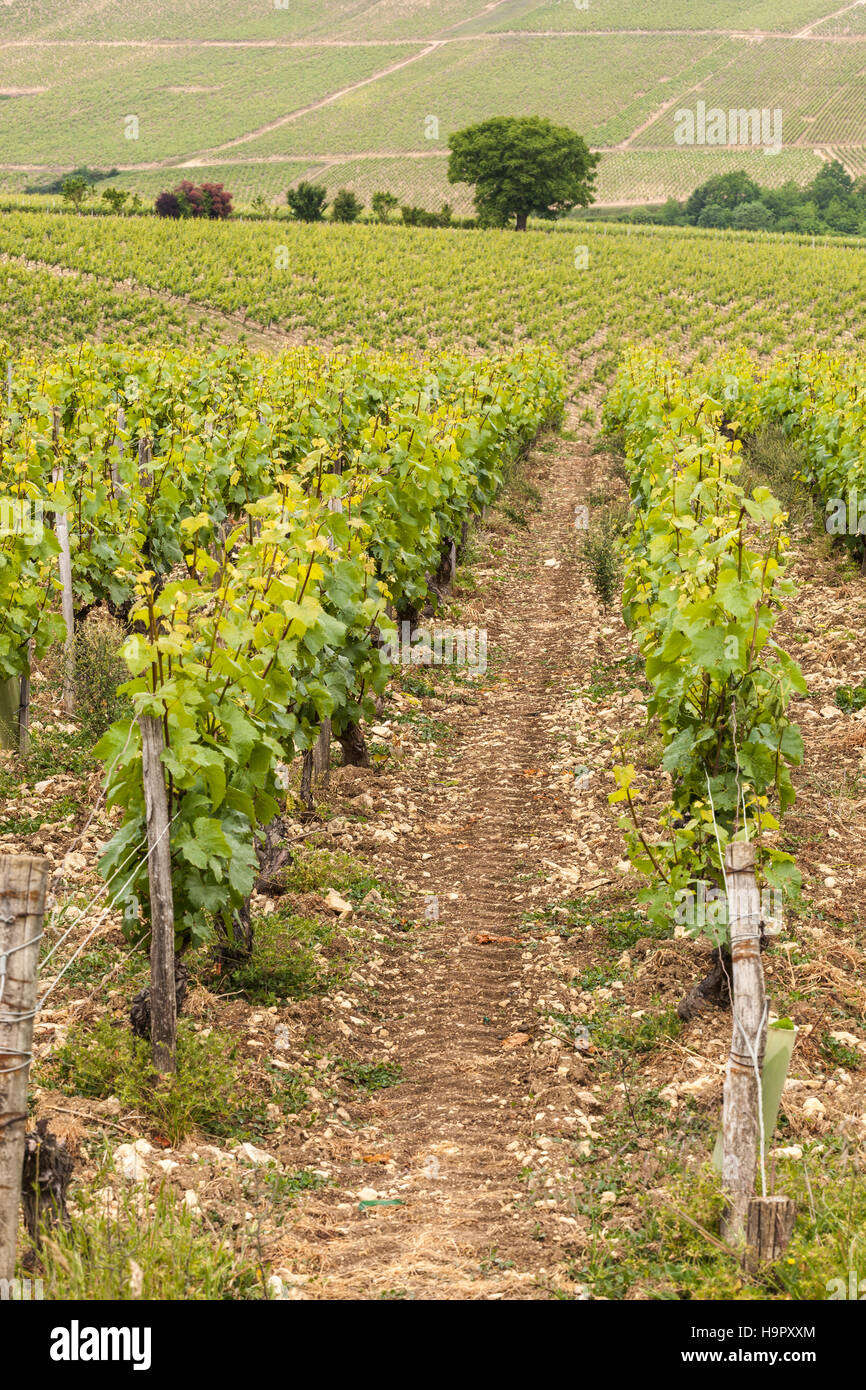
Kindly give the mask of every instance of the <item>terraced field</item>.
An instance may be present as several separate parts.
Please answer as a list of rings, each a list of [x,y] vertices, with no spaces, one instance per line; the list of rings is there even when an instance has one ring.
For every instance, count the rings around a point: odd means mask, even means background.
[[[866,50],[861,44],[809,43],[807,62],[803,61],[804,45],[795,39],[772,38],[743,44],[736,53],[735,61],[718,65],[712,77],[702,83],[699,91],[683,95],[677,104],[693,108],[698,97],[709,107],[718,107],[725,111],[738,108],[780,109],[782,113],[783,142],[786,147],[808,144],[862,145],[866,128],[866,83],[863,78]],[[675,110],[669,109],[633,139],[636,146],[674,147]]]
[[[332,192],[345,183],[368,202],[373,192],[388,187],[403,201],[437,209],[446,199],[461,214],[471,211],[471,190],[446,184],[447,135],[470,121],[496,114],[535,112],[578,128],[601,153],[598,200],[608,204],[681,196],[711,173],[753,164],[765,184],[813,178],[818,158],[839,157],[853,175],[862,171],[866,155],[866,4],[833,7],[833,0],[595,0],[584,10],[567,0],[502,0],[486,5],[470,0],[288,0],[286,9],[262,0],[220,0],[203,8],[189,0],[165,0],[137,10],[118,0],[8,0],[0,6],[0,186],[16,191],[82,163],[121,169],[120,183],[149,197],[173,179],[162,168],[200,167],[228,184],[242,203],[258,195],[282,205],[288,183],[317,178]],[[674,143],[675,111],[702,101],[728,107],[782,109],[784,153],[774,163],[738,147],[683,148]],[[128,116],[138,119],[137,139],[126,137]],[[433,139],[428,116],[440,123]]]
[[[528,5],[522,0],[506,0],[491,17],[476,20],[473,26],[493,29],[620,30],[715,29],[720,30],[794,32],[831,12],[824,0],[594,0],[583,10],[569,0],[548,0]]]
[[[0,162],[64,165],[74,149],[77,162],[106,167],[180,158],[202,146],[230,141],[284,113],[305,106],[408,57],[412,47],[358,47],[285,50],[263,49],[112,48],[73,45],[5,50],[0,84],[8,89],[31,89],[31,94],[5,101],[0,126]],[[129,114],[137,117],[137,135],[129,139],[126,121]],[[276,93],[282,93],[283,108],[275,108]]]

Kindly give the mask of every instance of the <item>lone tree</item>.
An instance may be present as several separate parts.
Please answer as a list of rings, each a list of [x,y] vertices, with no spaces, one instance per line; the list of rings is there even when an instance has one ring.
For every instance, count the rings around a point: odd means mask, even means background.
[[[372,212],[378,222],[384,223],[390,221],[390,215],[398,206],[398,200],[391,192],[381,191],[373,194],[371,205]]]
[[[287,202],[295,219],[306,222],[316,222],[322,220],[327,201],[327,192],[326,187],[303,181],[294,189],[290,189],[287,193]]]
[[[91,184],[88,179],[81,175],[72,174],[64,178],[62,186],[62,196],[64,201],[72,203],[76,210],[80,210],[85,201],[89,198],[92,190]]]
[[[483,223],[502,227],[514,216],[516,231],[526,230],[530,214],[553,220],[577,205],[586,206],[593,201],[595,170],[601,156],[591,153],[582,137],[568,128],[537,117],[496,117],[454,133],[449,139],[448,181],[475,184],[475,206]]]

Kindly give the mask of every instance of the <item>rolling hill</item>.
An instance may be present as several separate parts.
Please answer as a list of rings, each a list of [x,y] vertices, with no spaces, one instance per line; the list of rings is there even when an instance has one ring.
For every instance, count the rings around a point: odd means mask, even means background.
[[[835,7],[831,0],[591,0],[584,9],[574,0],[378,0],[220,0],[205,7],[188,0],[162,0],[134,11],[122,0],[0,0],[0,181],[9,191],[36,185],[80,164],[121,170],[115,182],[148,195],[194,169],[227,183],[242,202],[260,194],[277,204],[300,178],[317,179],[332,191],[345,184],[367,199],[379,187],[432,209],[448,199],[459,212],[471,210],[471,190],[447,185],[447,136],[468,122],[497,114],[539,114],[577,128],[601,154],[599,202],[629,203],[681,196],[710,173],[745,167],[765,185],[812,178],[823,159],[839,158],[853,174],[866,169],[866,3]],[[684,146],[676,143],[677,110],[711,107],[781,111],[782,151],[769,158],[763,149],[730,144]]]

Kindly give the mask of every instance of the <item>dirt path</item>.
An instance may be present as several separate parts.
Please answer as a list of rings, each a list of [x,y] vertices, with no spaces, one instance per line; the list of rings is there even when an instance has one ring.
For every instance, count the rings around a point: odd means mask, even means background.
[[[545,903],[557,890],[550,856],[586,890],[600,879],[598,865],[579,867],[570,807],[554,764],[564,761],[559,735],[568,725],[568,693],[585,680],[601,643],[597,608],[576,560],[575,509],[596,462],[583,449],[558,440],[556,453],[531,469],[544,500],[527,529],[502,539],[506,552],[492,608],[463,620],[485,626],[496,657],[496,680],[477,705],[449,707],[444,715],[453,733],[435,756],[393,777],[401,795],[416,805],[421,832],[381,851],[387,869],[438,900],[441,916],[379,994],[376,1011],[403,1069],[404,1083],[370,1101],[362,1143],[390,1154],[388,1181],[406,1205],[372,1213],[356,1211],[331,1234],[318,1291],[320,1298],[370,1297],[397,1285],[411,1297],[550,1297],[550,1258],[576,1223],[562,1203],[527,1204],[518,1176],[528,1152],[553,1142],[539,1133],[576,1108],[576,1090],[584,1072],[574,1053],[559,1068],[554,1116],[536,1117],[535,1078],[559,1058],[540,1029],[533,972],[540,968],[550,984],[548,952],[540,947],[528,960],[514,941],[526,910]],[[363,1176],[375,1185],[383,1169],[368,1167]],[[358,1183],[357,1167],[342,1180]]]

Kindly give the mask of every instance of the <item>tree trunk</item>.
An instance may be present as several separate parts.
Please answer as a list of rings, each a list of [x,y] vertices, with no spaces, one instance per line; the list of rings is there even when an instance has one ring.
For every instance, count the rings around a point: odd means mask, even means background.
[[[351,766],[370,767],[370,760],[363,734],[357,724],[350,724],[338,738],[343,752],[343,766]]]
[[[313,748],[313,773],[317,782],[321,782],[327,785],[329,779],[331,739],[331,719],[327,717],[321,721],[319,738]]]
[[[527,231],[528,213],[516,213],[516,222],[515,231]]]

